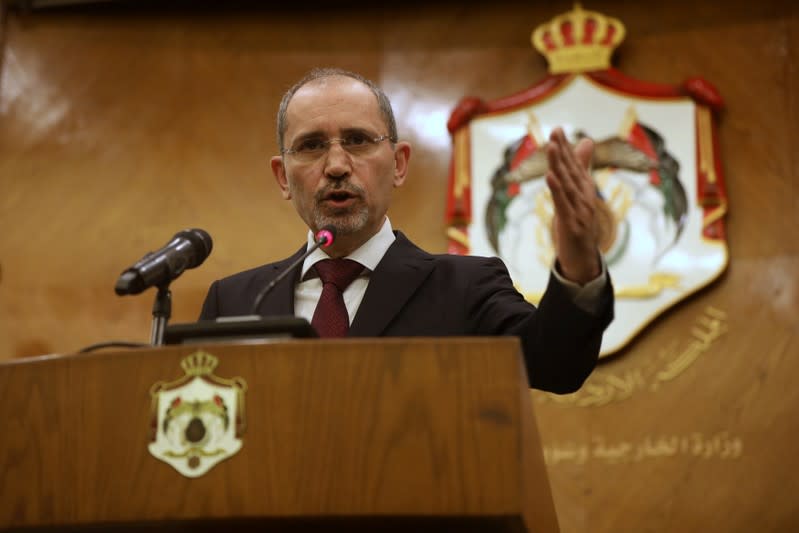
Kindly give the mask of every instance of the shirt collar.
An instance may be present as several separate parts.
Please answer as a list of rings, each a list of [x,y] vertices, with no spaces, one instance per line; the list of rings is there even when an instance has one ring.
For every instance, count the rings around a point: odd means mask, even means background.
[[[346,257],[359,263],[372,272],[377,266],[389,248],[396,238],[393,231],[390,221],[387,216],[385,221],[378,232],[362,245]],[[316,262],[329,258],[322,248],[318,248],[307,257],[303,263],[300,279],[305,279],[306,275]],[[307,240],[307,249],[311,247],[315,244],[314,234],[309,230]]]

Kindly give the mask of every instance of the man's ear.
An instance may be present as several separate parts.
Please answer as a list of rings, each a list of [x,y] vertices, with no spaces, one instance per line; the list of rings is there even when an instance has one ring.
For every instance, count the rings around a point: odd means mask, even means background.
[[[273,156],[270,161],[272,171],[276,181],[281,190],[283,198],[287,200],[292,199],[283,161],[282,156]]]
[[[396,144],[394,152],[395,166],[393,183],[395,187],[399,187],[404,184],[408,170],[409,161],[411,154],[411,146],[409,142],[401,141]]]

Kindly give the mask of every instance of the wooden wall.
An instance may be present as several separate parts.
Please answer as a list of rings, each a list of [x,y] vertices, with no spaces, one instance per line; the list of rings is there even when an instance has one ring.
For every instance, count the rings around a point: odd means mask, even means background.
[[[280,199],[267,162],[275,151],[274,116],[281,93],[309,68],[326,64],[356,70],[382,84],[394,103],[402,136],[414,144],[410,178],[391,211],[392,222],[433,253],[445,250],[443,211],[450,151],[445,123],[454,104],[465,94],[491,100],[530,86],[546,75],[544,60],[528,44],[532,28],[571,7],[570,2],[498,2],[375,3],[317,2],[315,9],[232,7],[122,9],[107,6],[25,12],[6,10],[2,23],[0,97],[0,359],[73,351],[87,344],[110,339],[148,340],[153,293],[118,299],[112,289],[118,274],[147,251],[161,246],[180,228],[201,227],[214,237],[214,252],[201,268],[186,273],[174,284],[174,321],[193,321],[211,280],[288,254],[296,249],[305,233],[290,204]],[[623,353],[603,363],[582,392],[561,398],[533,392],[562,529],[566,532],[657,531],[799,531],[799,507],[794,486],[798,473],[799,395],[793,376],[799,374],[799,212],[796,207],[799,160],[793,141],[799,135],[799,14],[791,1],[731,2],[676,1],[655,3],[596,0],[583,6],[622,19],[629,32],[613,63],[628,76],[673,84],[699,74],[714,83],[728,103],[718,128],[730,202],[728,221],[730,268],[719,281],[662,317]]]

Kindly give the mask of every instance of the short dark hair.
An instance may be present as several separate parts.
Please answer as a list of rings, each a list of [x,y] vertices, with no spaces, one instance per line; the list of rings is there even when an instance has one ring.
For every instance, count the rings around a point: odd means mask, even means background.
[[[284,147],[283,143],[287,126],[287,108],[295,93],[306,84],[322,79],[333,77],[348,77],[356,80],[367,86],[376,97],[380,112],[387,128],[390,141],[396,144],[398,137],[396,122],[390,101],[383,91],[372,81],[356,73],[341,68],[315,68],[309,72],[286,92],[281,100],[277,116],[277,134],[278,146],[282,153]]]

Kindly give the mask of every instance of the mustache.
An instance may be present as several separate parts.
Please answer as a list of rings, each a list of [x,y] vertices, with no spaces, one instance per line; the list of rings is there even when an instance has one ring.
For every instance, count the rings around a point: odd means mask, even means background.
[[[316,192],[314,197],[317,202],[323,201],[326,197],[332,193],[338,193],[345,192],[354,196],[363,197],[365,192],[362,188],[349,182],[340,181],[325,186]]]

